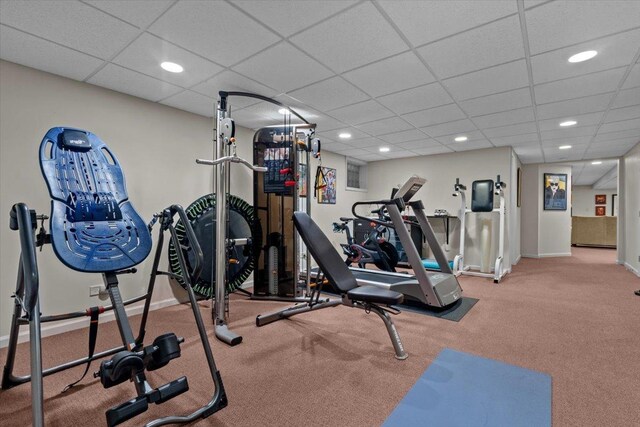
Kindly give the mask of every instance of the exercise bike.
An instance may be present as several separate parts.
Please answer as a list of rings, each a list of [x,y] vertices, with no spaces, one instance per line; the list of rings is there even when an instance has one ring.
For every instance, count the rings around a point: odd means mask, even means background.
[[[394,272],[399,260],[399,256],[396,248],[384,237],[389,233],[386,227],[378,225],[369,232],[365,240],[360,244],[357,243],[349,228],[349,223],[355,218],[340,217],[340,223],[336,222],[333,223],[333,231],[339,233],[345,231],[348,243],[340,245],[346,257],[345,262],[347,266],[356,264],[361,268],[366,268],[366,264],[374,264],[379,270]],[[379,215],[377,217],[384,217],[383,210],[379,209],[371,212]]]

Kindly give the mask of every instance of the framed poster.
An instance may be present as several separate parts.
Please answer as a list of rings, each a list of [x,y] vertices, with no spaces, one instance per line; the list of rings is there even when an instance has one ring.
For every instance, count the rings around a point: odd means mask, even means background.
[[[595,204],[598,205],[604,205],[607,203],[606,198],[606,194],[598,194],[600,195],[595,195]]]
[[[517,207],[521,207],[521,197],[522,177],[522,169],[518,167],[517,172]]]
[[[301,164],[299,165],[300,169],[299,170],[300,172],[298,181],[300,186],[300,197],[307,197],[307,185],[306,181],[307,169],[307,165],[305,164]]]
[[[318,188],[318,193],[317,200],[319,204],[336,204],[336,169],[323,167],[321,173],[323,177],[322,186]],[[316,183],[317,186],[320,183]]]
[[[544,173],[543,183],[544,187],[544,210],[567,210],[567,174],[562,174]]]
[[[598,216],[605,216],[606,214],[606,206],[596,206],[595,209],[595,215]]]

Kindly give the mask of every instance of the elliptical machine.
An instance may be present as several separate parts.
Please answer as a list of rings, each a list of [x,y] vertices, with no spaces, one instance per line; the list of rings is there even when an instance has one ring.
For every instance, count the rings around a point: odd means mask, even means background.
[[[350,230],[349,225],[349,221],[355,223],[355,218],[340,217],[340,223],[336,222],[333,223],[333,231],[337,233],[345,232],[347,243],[340,245],[346,257],[345,262],[348,267],[355,263],[361,268],[366,268],[366,264],[374,264],[379,270],[394,272],[399,260],[399,255],[397,250],[385,237],[388,233],[387,227],[371,222],[372,229],[367,235],[365,240],[361,243],[357,243]],[[378,214],[378,219],[384,220],[384,216],[382,208],[371,212]]]

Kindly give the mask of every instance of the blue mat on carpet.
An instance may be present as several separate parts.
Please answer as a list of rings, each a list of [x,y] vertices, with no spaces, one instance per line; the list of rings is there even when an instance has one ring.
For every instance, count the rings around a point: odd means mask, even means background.
[[[523,426],[540,427],[551,426],[551,377],[546,374],[449,349],[444,349],[402,400],[382,425],[386,427],[407,426],[501,426],[510,427]]]

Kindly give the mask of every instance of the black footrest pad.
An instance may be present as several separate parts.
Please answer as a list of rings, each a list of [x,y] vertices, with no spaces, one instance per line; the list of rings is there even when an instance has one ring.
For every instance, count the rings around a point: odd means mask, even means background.
[[[146,396],[141,396],[126,402],[118,406],[112,408],[106,411],[107,425],[110,427],[115,426],[146,411],[148,408],[148,402]]]
[[[349,298],[353,300],[374,303],[378,303],[390,305],[399,304],[403,301],[403,294],[393,291],[376,287],[371,285],[367,286],[362,286],[349,290],[347,294]]]
[[[171,382],[161,386],[157,388],[159,395],[159,399],[154,403],[158,404],[163,403],[189,390],[188,382],[186,376],[184,376]]]

